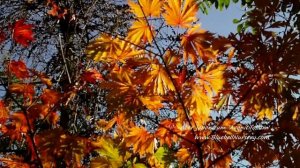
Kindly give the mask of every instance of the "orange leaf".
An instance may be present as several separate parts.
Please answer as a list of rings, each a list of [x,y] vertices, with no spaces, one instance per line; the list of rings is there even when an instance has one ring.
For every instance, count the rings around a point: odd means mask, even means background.
[[[165,7],[166,12],[163,15],[165,19],[167,24],[173,26],[179,26],[183,28],[187,28],[190,27],[190,24],[198,19],[196,17],[197,10],[198,12],[198,7],[197,3],[193,0],[185,0],[184,5],[182,1],[183,0],[170,0]],[[183,8],[182,6],[183,4]]]
[[[126,138],[126,146],[131,146],[132,143],[133,145],[133,150],[136,154],[137,152],[141,155],[147,154],[148,153],[153,154],[154,152],[154,136],[147,131],[144,127],[133,127],[132,129],[131,127],[129,134]]]
[[[2,100],[0,100],[0,124],[5,122],[8,117],[9,113],[9,112],[6,106],[5,107],[5,102]]]
[[[23,94],[24,98],[28,98],[30,101],[31,103],[34,93],[35,93],[34,90],[34,86],[29,84],[21,84],[16,83],[9,85],[8,89],[10,91],[8,92],[19,94]]]
[[[210,59],[215,60],[217,56],[218,52],[217,50],[212,50],[212,48],[210,48],[210,43],[207,42],[212,39],[213,35],[205,30],[200,28],[200,24],[193,26],[186,34],[182,36],[181,44],[184,50],[184,59],[185,63],[187,62],[189,57],[190,57],[192,62],[197,65],[198,57],[200,56],[204,62],[206,62]]]
[[[182,149],[179,149],[175,156],[178,158],[179,163],[183,164],[186,163],[190,163],[192,159],[192,157],[189,151],[187,150],[189,149],[184,148],[180,148]]]
[[[151,111],[155,112],[155,114],[159,115],[159,109],[163,107],[162,100],[165,100],[162,97],[158,96],[143,96],[145,97],[140,97],[141,102],[150,110],[153,110]]]
[[[29,77],[29,73],[27,68],[24,62],[22,61],[11,61],[9,65],[9,70],[18,78],[25,78]]]
[[[177,137],[176,133],[180,133],[180,131],[177,126],[176,122],[173,121],[175,120],[163,120],[165,121],[161,121],[160,125],[155,134],[160,140],[160,145],[167,144],[170,148],[172,144],[172,143],[176,143],[178,141],[178,137]]]
[[[53,90],[47,89],[46,88],[41,96],[41,101],[42,99],[43,103],[48,104],[56,104],[60,99],[61,95],[57,92]]]
[[[31,106],[30,107],[28,110],[30,119],[35,119],[39,117],[44,118],[48,113],[50,107],[48,105],[40,104],[36,104]]]
[[[32,29],[33,25],[23,23],[26,21],[23,19],[21,20],[16,21],[13,27],[13,38],[16,42],[20,44],[24,47],[30,46],[29,45],[29,43],[33,41],[34,41],[34,39]]]
[[[225,82],[225,79],[223,75],[227,66],[219,64],[212,64],[214,63],[210,64],[205,68],[201,68],[201,71],[197,71],[197,75],[198,75],[200,79],[198,81],[204,88],[208,95],[212,95],[214,91],[215,95],[216,94],[221,90]]]
[[[161,12],[160,10],[161,10],[162,1],[160,0],[138,0],[138,3],[134,3],[133,1],[129,0],[128,3],[131,9],[131,12],[137,16],[138,17],[142,18],[150,16],[155,17],[159,17]]]

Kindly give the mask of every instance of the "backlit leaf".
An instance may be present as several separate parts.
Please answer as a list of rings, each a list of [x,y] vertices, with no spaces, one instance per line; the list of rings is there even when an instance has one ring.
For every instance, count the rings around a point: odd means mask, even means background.
[[[187,33],[183,35],[181,40],[181,44],[184,50],[184,54],[183,57],[185,62],[187,62],[189,58],[190,58],[193,63],[197,64],[199,56],[205,63],[209,60],[215,60],[217,56],[218,52],[217,50],[213,50],[210,45],[209,41],[213,39],[213,38],[212,34],[203,29],[200,28],[200,25],[196,25],[189,29]]]
[[[141,102],[150,110],[154,112],[158,115],[159,115],[159,109],[163,107],[162,100],[165,100],[162,97],[158,96],[142,96],[144,97],[140,97]]]
[[[135,44],[139,44],[141,42],[145,43],[147,42],[151,43],[155,34],[156,33],[152,30],[153,28],[144,20],[140,19],[140,20],[135,21],[130,28],[127,36],[130,41]]]
[[[120,156],[119,150],[118,148],[112,140],[108,138],[104,138],[102,137],[97,140],[98,141],[92,142],[92,145],[100,155],[101,157],[105,157],[107,160],[107,164],[112,167],[121,167],[123,162],[124,161],[122,156]],[[97,161],[97,158],[94,162],[93,160],[92,163],[95,167],[97,167],[95,162],[99,161],[99,158]]]
[[[145,80],[144,86],[148,86],[149,88],[153,88],[153,92],[156,94],[164,95],[169,91],[174,91],[175,89],[175,88],[172,82],[167,73],[162,66],[156,64],[152,64],[151,66],[151,70],[149,76],[146,81]],[[147,85],[151,84],[150,85],[150,86]]]
[[[29,45],[29,43],[33,41],[34,41],[33,33],[32,31],[33,25],[29,24],[25,24],[25,20],[24,19],[16,21],[13,27],[13,38],[16,42],[20,44],[24,47],[30,46]]]
[[[2,100],[0,100],[0,124],[4,122],[5,122],[9,115],[9,112],[6,106],[5,107],[5,102]]]
[[[133,146],[133,152],[138,153],[139,153],[141,157],[142,155],[147,154],[153,154],[154,152],[154,136],[147,131],[144,127],[135,127],[131,128],[128,135],[125,139],[126,139],[126,146]]]
[[[14,60],[10,62],[9,67],[10,72],[12,72],[16,77],[21,78],[25,78],[29,77],[29,73],[27,68],[24,62],[22,61],[14,61]]]
[[[136,16],[140,18],[149,17],[159,17],[161,12],[161,8],[162,2],[161,0],[138,0],[138,3],[134,3],[133,1],[129,0],[128,1],[128,3],[131,9],[131,12],[136,15]]]
[[[196,16],[197,10],[198,12],[198,7],[197,3],[193,0],[184,0],[169,0],[171,1],[167,1],[167,3],[164,7],[166,11],[165,12],[163,15],[163,16],[165,19],[167,24],[173,26],[178,26],[183,28],[187,28],[190,27],[191,23],[197,20]]]
[[[96,83],[96,82],[101,80],[103,79],[102,76],[97,70],[93,69],[89,69],[85,71],[84,71],[82,75],[81,76],[82,80],[90,83]]]
[[[212,95],[214,93],[218,93],[220,89],[222,89],[223,86],[225,82],[223,75],[226,68],[226,66],[225,65],[215,64],[209,64],[206,68],[202,68],[201,71],[197,71],[197,74],[199,78],[198,82],[199,82],[201,86],[203,86],[208,95]]]

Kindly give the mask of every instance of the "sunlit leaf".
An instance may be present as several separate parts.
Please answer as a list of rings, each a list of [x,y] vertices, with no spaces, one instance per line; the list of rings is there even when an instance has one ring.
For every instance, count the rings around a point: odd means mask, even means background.
[[[15,22],[13,28],[13,38],[16,42],[20,44],[24,47],[30,46],[29,45],[29,43],[33,41],[34,41],[33,32],[32,30],[33,26],[34,25],[29,24],[25,24],[25,20],[22,19]]]
[[[147,131],[144,127],[134,127],[132,128],[131,128],[127,137],[126,138],[126,145],[129,146],[133,145],[133,150],[135,153],[139,153],[141,156],[148,153],[153,154],[154,152],[154,136]]]
[[[125,60],[141,54],[144,52],[140,50],[136,50],[130,43],[125,41],[126,40],[120,40],[119,38],[115,38],[111,36],[106,34],[102,34],[102,35],[97,38],[97,39],[90,43],[89,44],[86,49],[86,53],[88,57],[91,57],[97,62],[101,61],[106,62],[112,63],[121,62],[125,63]]]
[[[182,48],[183,46],[184,52],[183,57],[185,62],[187,62],[189,58],[190,58],[193,63],[196,64],[198,63],[198,59],[201,58],[205,63],[209,60],[215,60],[219,51],[211,48],[211,44],[209,43],[213,38],[212,34],[203,29],[200,28],[200,25],[196,25],[189,29],[187,33],[182,36],[181,42]]]
[[[140,19],[140,20],[135,21],[130,28],[128,32],[128,36],[127,36],[130,41],[135,44],[139,44],[141,42],[145,43],[147,42],[151,43],[153,39],[153,36],[155,36],[155,32],[154,32],[152,27],[145,21]]]
[[[150,75],[146,80],[144,84],[144,86],[147,86],[150,88],[153,88],[153,92],[156,94],[164,95],[169,91],[174,91],[175,89],[175,88],[172,82],[164,68],[159,65],[155,64],[152,64],[151,67]],[[148,86],[149,84],[152,86]]]
[[[5,105],[5,102],[2,100],[0,100],[0,124],[5,122],[9,115],[9,113],[8,109]]]
[[[100,138],[96,141],[91,143],[93,144],[92,145],[95,149],[100,155],[101,157],[105,157],[107,159],[105,163],[112,167],[121,167],[124,161],[122,156],[120,156],[119,150],[118,148],[112,140],[108,138],[102,138],[104,137]],[[96,167],[102,165],[96,164],[102,159],[94,159],[96,160],[92,161],[92,165],[93,165]]]
[[[14,93],[23,95],[26,99],[28,98],[29,99],[29,103],[31,102],[35,92],[34,90],[34,86],[29,84],[21,84],[16,83],[9,85],[8,89],[10,93]]]
[[[89,69],[85,71],[84,71],[82,75],[81,74],[81,79],[84,81],[91,83],[97,83],[95,82],[99,81],[103,79],[102,75],[96,70],[94,69]]]
[[[14,74],[16,77],[21,78],[25,78],[29,77],[29,73],[26,65],[23,61],[14,61],[14,60],[9,63],[9,68],[10,72]]]
[[[166,11],[165,12],[163,15],[163,16],[165,19],[167,24],[173,26],[179,26],[185,28],[186,28],[190,27],[191,23],[197,20],[196,16],[197,10],[198,12],[198,7],[197,3],[193,0],[184,0],[169,0],[171,1],[167,1],[167,3],[164,7]]]
[[[130,0],[128,0],[128,3],[131,9],[131,12],[136,15],[136,16],[140,18],[149,17],[159,17],[161,12],[161,8],[162,2],[161,0],[138,0],[137,4]]]
[[[55,104],[60,100],[61,94],[53,90],[49,89],[45,89],[42,94],[41,97],[41,101],[42,99],[43,103],[48,104]]]
[[[163,107],[162,100],[165,100],[162,97],[158,96],[142,96],[144,97],[140,97],[141,102],[150,110],[154,112],[158,115],[159,115],[159,109]]]
[[[223,75],[226,68],[226,66],[225,65],[215,64],[209,64],[206,68],[202,68],[201,71],[197,71],[197,74],[199,78],[198,82],[199,82],[201,86],[203,86],[206,92],[208,92],[208,95],[212,95],[214,92],[216,95],[223,86],[225,82]]]

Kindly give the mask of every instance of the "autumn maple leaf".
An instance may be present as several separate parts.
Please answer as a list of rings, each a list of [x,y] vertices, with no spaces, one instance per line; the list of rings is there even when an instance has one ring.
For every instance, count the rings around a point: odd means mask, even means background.
[[[9,69],[11,72],[12,73],[18,78],[25,78],[29,77],[29,73],[25,63],[22,61],[11,61],[9,65]]]
[[[26,21],[23,19],[16,21],[13,27],[13,39],[18,43],[25,47],[28,47],[30,42],[34,41],[33,33],[32,31],[33,25],[23,23]]]
[[[140,155],[143,155],[147,153],[153,153],[154,151],[154,136],[147,131],[144,127],[134,127],[130,129],[130,133],[129,134],[126,138],[126,146],[131,146],[133,143],[133,150],[136,154],[137,151]]]
[[[181,7],[183,2],[181,1],[183,0],[170,0],[165,7],[165,14],[163,14],[163,16],[165,19],[167,24],[173,26],[179,26],[183,28],[187,28],[190,27],[190,24],[198,19],[196,17],[197,10],[198,12],[198,7],[197,3],[193,0],[185,0],[183,7]]]
[[[133,1],[129,0],[128,3],[131,8],[131,12],[135,14],[136,16],[141,18],[150,16],[155,17],[159,17],[160,13],[161,13],[160,8],[161,10],[162,1],[160,0],[139,0],[138,3],[134,3]]]
[[[4,123],[8,117],[9,112],[8,111],[8,110],[5,105],[5,102],[2,100],[0,100],[0,123]]]
[[[147,21],[142,20],[138,20],[136,21],[135,21],[129,30],[128,35],[128,37],[132,43],[138,44],[142,41],[143,42],[147,42],[151,43],[153,39],[154,33],[155,33],[152,29],[152,27],[148,25]]]
[[[94,69],[88,69],[87,71],[83,72],[82,76],[81,74],[81,79],[84,81],[91,83],[95,83],[99,80],[102,80],[103,78],[101,74],[96,70]]]

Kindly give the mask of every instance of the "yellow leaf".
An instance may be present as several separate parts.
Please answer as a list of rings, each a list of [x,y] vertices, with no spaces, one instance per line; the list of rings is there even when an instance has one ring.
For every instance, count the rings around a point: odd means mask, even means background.
[[[142,53],[142,51],[140,50],[135,50],[133,46],[127,42],[118,38],[114,38],[109,35],[105,34],[102,34],[101,36],[94,41],[90,43],[86,49],[86,56],[91,57],[97,62],[101,61],[110,63],[121,62],[125,63],[125,59],[131,58]]]
[[[161,0],[138,0],[138,3],[134,3],[133,1],[129,0],[128,1],[128,3],[131,9],[131,12],[136,15],[136,16],[141,18],[148,17],[159,17],[161,12],[161,8],[162,2]]]
[[[193,0],[185,0],[183,4],[183,1],[181,0],[169,0],[165,6],[165,11],[166,11],[163,15],[163,16],[165,19],[167,24],[173,26],[179,26],[183,28],[187,28],[190,27],[190,24],[198,19],[196,17],[197,10],[198,12],[198,7],[197,3]]]
[[[164,94],[166,94],[168,90],[173,91],[175,90],[175,88],[173,84],[166,71],[161,66],[156,64],[152,64],[151,66],[152,70],[150,71],[150,75],[145,82],[144,85],[150,88],[152,87],[153,89],[154,94],[166,95]]]
[[[266,118],[271,120],[273,117],[273,113],[274,107],[269,107],[267,103],[263,106],[259,105],[258,104],[254,105],[254,108],[259,111],[258,114],[258,119],[260,119],[260,120],[264,118],[265,116]]]
[[[211,97],[214,91],[215,94],[219,92],[220,88],[221,90],[225,82],[223,75],[226,68],[226,66],[225,65],[215,64],[209,64],[206,68],[202,68],[200,72],[198,71],[197,70],[197,74],[199,78],[198,82],[199,82],[201,86],[203,86],[205,90],[208,94]]]
[[[196,124],[200,126],[204,124],[203,123],[207,121],[210,113],[210,110],[212,106],[212,102],[211,97],[207,96],[204,91],[202,86],[197,85],[193,85],[192,88],[191,92],[191,96],[189,96],[185,104],[190,110],[190,116],[195,120]]]
[[[153,37],[155,33],[147,22],[141,19],[136,21],[132,24],[132,25],[130,29],[129,28],[128,36],[127,36],[130,41],[135,44],[139,44],[141,42],[145,43],[147,42],[151,43],[153,39]]]
[[[98,141],[92,142],[92,146],[96,148],[96,151],[101,155],[99,156],[105,157],[107,162],[106,162],[109,166],[114,167],[121,167],[123,162],[123,158],[124,157],[120,156],[118,147],[117,147],[111,139],[102,137],[97,140]],[[99,158],[97,159],[92,161],[92,164],[95,165],[97,161],[102,160],[101,158],[99,159]],[[97,167],[96,165],[95,167]]]

